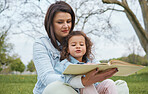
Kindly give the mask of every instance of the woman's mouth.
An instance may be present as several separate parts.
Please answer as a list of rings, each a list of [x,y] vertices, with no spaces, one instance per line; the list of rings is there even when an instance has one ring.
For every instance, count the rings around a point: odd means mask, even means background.
[[[67,33],[69,31],[67,30],[62,30],[62,32]]]

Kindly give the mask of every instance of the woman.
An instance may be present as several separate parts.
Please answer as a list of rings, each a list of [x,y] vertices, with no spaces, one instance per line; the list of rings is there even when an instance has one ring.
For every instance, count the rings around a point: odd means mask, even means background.
[[[66,3],[62,1],[57,1],[57,2],[51,5],[48,10],[46,14],[45,21],[44,26],[45,24],[45,29],[48,35],[48,36],[45,37],[45,36],[39,38],[35,41],[33,51],[33,58],[37,73],[37,82],[34,88],[33,93],[36,94],[77,94],[77,93],[73,88],[69,86],[69,84],[71,81],[75,81],[79,83],[75,84],[79,87],[88,86],[96,82],[105,80],[106,79],[110,77],[115,73],[117,72],[116,69],[113,69],[109,71],[105,72],[101,74],[97,74],[96,69],[87,74],[86,73],[86,77],[82,77],[81,75],[74,77],[72,77],[68,75],[66,76],[61,73],[61,71],[57,71],[54,69],[59,68],[59,70],[67,67],[68,66],[63,64],[63,66],[56,67],[56,65],[62,64],[60,62],[60,51],[62,47],[60,45],[65,37],[70,33],[71,33],[74,27],[75,19],[75,15],[71,7]]]
[[[57,62],[59,61],[60,55],[60,43],[62,42],[62,38],[66,37],[69,33],[73,30],[75,21],[75,15],[72,9],[67,3],[60,1],[59,1],[49,7],[47,12],[46,15],[44,23],[46,31],[48,35],[49,36],[43,37],[41,37],[35,41],[33,49],[33,58],[37,73],[38,77],[36,78],[38,79],[33,91],[34,94],[42,94],[43,91],[47,85],[53,82],[58,81],[62,81],[63,83],[63,78],[64,76],[55,71],[54,72],[54,67]]]

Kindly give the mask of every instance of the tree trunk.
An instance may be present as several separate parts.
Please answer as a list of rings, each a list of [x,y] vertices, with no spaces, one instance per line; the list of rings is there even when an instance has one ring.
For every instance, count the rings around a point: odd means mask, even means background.
[[[122,2],[120,2],[116,0],[102,0],[103,3],[112,4],[116,4],[124,8],[124,12],[125,12],[127,17],[132,25],[139,39],[142,46],[146,53],[147,57],[148,60],[148,11],[147,13],[148,9],[148,1],[144,0],[139,0],[139,1],[141,8],[143,16],[144,23],[145,29],[142,27],[138,20],[136,16],[130,8],[129,8],[126,0],[122,0]]]
[[[146,0],[139,0],[139,2],[141,9],[144,23],[145,29],[145,30],[147,33],[148,35],[148,1]],[[147,58],[148,60],[148,42],[146,45],[146,50]]]

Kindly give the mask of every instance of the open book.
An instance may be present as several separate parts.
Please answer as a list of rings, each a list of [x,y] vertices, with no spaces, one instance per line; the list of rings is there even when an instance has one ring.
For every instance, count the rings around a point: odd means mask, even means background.
[[[113,75],[116,76],[127,76],[132,74],[140,70],[141,68],[142,70],[145,66],[133,64],[130,64],[130,63],[118,60],[111,60],[111,61],[107,63],[103,63],[91,65],[83,64],[71,64],[67,67],[63,73],[64,74],[72,74],[74,75],[85,74],[98,67],[100,71],[101,71],[111,68],[118,68],[119,71]]]

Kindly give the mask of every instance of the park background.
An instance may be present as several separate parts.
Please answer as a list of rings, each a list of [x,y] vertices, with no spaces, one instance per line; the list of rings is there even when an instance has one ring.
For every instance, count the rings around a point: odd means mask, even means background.
[[[35,38],[46,34],[43,23],[44,23],[44,19],[46,11],[50,4],[55,2],[57,0],[0,0],[0,22],[1,20],[0,27],[0,55],[0,70],[1,76],[0,74],[1,87],[0,92],[8,92],[4,94],[29,94],[31,93],[36,81],[36,74],[32,59],[33,45]],[[112,59],[117,59],[125,61],[136,64],[148,66],[148,61],[146,58],[146,54],[140,43],[136,33],[127,17],[125,13],[123,12],[124,8],[115,4],[105,4],[100,0],[64,0],[72,6],[76,15],[76,23],[75,30],[83,30],[92,40],[94,45],[93,52],[96,59],[101,62],[107,62]],[[131,87],[132,92],[134,91],[135,93],[129,93],[132,94],[147,94],[148,90],[146,89],[148,84],[147,77],[148,72],[147,68],[142,70],[138,73],[128,77],[113,77],[114,80],[121,79],[126,80]],[[142,26],[144,27],[143,18],[138,0],[128,0],[128,4],[130,8],[136,16]],[[14,89],[16,91],[9,91],[9,85],[10,89]],[[31,87],[26,90],[25,88],[29,87]],[[117,1],[123,1],[119,0]],[[29,92],[26,91],[29,90]]]

